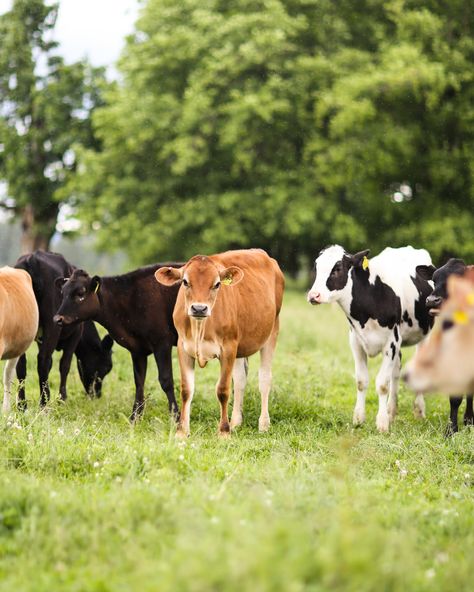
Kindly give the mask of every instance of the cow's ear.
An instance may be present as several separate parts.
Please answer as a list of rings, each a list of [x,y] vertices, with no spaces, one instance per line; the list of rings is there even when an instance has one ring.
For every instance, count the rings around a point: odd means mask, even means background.
[[[114,342],[112,337],[108,334],[106,334],[102,340],[101,342],[102,344],[102,348],[106,351],[110,351],[112,348]]]
[[[221,283],[225,285],[235,285],[241,281],[244,276],[244,272],[240,268],[235,266],[231,266],[221,271],[220,274]]]
[[[101,278],[98,276],[93,276],[90,283],[90,291],[96,294],[99,290],[101,283]]]
[[[155,273],[155,278],[159,283],[167,286],[171,286],[181,281],[182,280],[183,268],[161,267]]]
[[[367,258],[370,251],[371,250],[367,249],[359,252],[351,256],[351,262],[354,267],[362,267],[365,269],[368,262]]]
[[[427,281],[429,281],[432,279],[433,275],[437,268],[435,266],[431,265],[418,265],[416,268],[416,273],[423,279]]]
[[[63,286],[68,280],[70,278],[59,277],[54,280],[54,283],[57,289],[61,290]]]

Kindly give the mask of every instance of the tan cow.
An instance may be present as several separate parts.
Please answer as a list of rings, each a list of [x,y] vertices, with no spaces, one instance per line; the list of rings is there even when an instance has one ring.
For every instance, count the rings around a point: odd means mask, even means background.
[[[11,387],[18,358],[24,353],[35,338],[38,328],[39,314],[30,276],[25,270],[2,267],[0,271],[0,359],[6,360],[4,371],[4,389],[3,412],[6,416],[10,411],[10,401]]]
[[[173,317],[178,334],[178,356],[180,365],[182,406],[177,435],[189,436],[190,410],[194,389],[194,369],[195,359],[202,368],[213,358],[219,358],[221,369],[216,391],[221,408],[219,434],[226,435],[242,422],[242,404],[247,375],[246,357],[260,351],[259,389],[261,394],[261,414],[259,420],[259,431],[266,431],[270,424],[268,409],[268,398],[271,385],[271,365],[279,328],[279,316],[284,290],[284,277],[276,261],[259,249],[229,251],[211,256],[194,256],[182,268],[162,267],[155,272],[156,280],[166,286],[181,282]],[[230,425],[228,418],[228,405],[232,378],[234,382],[234,403]]]
[[[437,324],[428,338],[419,348],[415,355],[406,366],[403,377],[410,387],[417,391],[436,391],[451,395],[464,392],[472,393],[474,389],[474,270],[470,270],[462,277],[453,275],[448,278],[448,298],[442,306]]]

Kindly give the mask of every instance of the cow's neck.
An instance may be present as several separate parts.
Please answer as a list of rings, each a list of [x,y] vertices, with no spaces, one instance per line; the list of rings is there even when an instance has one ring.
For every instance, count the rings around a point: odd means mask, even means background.
[[[198,363],[201,368],[205,367],[208,361],[203,357],[202,350],[203,340],[204,342],[205,327],[208,319],[198,320],[194,319],[190,319],[191,334],[194,347],[194,356]]]
[[[100,309],[93,319],[106,328],[116,341],[122,333],[123,324],[127,324],[129,313],[127,315],[127,309],[130,310],[128,306],[128,299],[122,290],[113,290],[115,285],[113,278],[102,278],[98,294],[100,305]]]

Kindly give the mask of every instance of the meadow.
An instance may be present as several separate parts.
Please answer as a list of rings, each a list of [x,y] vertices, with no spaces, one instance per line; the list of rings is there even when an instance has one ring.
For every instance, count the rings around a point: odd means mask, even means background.
[[[355,392],[352,360],[347,337],[347,322],[339,308],[308,306],[302,292],[290,291],[285,296],[279,343],[274,362],[274,386],[270,400],[271,430],[264,435],[257,432],[260,402],[257,386],[258,356],[250,359],[250,377],[244,403],[244,425],[227,440],[217,438],[218,404],[213,391],[219,366],[216,361],[198,373],[191,419],[191,438],[178,442],[168,417],[166,399],[157,382],[155,364],[149,359],[145,418],[133,427],[128,421],[133,399],[133,381],[129,353],[115,345],[114,369],[106,379],[100,401],[85,397],[75,367],[70,375],[68,403],[59,404],[55,395],[47,410],[39,413],[35,362],[36,346],[29,351],[28,412],[0,420],[0,591],[11,591],[207,591],[428,591],[471,590],[474,543],[474,430],[464,429],[450,440],[443,437],[449,402],[440,396],[427,399],[427,420],[415,420],[412,411],[413,394],[401,386],[399,415],[389,435],[378,434],[374,426],[377,404],[373,381],[380,360],[372,361],[366,425],[356,429],[351,424]],[[53,394],[58,390],[57,357],[51,377]],[[178,391],[178,366],[175,359],[174,370]]]

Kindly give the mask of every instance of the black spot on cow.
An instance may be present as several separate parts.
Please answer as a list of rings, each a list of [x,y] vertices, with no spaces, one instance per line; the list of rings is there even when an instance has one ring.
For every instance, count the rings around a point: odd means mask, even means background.
[[[401,304],[400,299],[391,287],[381,281],[378,275],[373,284],[369,282],[369,274],[361,268],[354,268],[352,271],[352,278],[353,282],[352,291],[352,299],[350,311],[351,317],[359,322],[362,329],[370,318],[377,320],[380,326],[392,329],[395,325],[400,323],[401,317]]]
[[[396,359],[395,358],[396,352],[396,348],[395,343],[392,342],[390,345],[392,352],[392,360]]]
[[[354,325],[350,317],[347,317],[347,319],[352,328],[354,328]]]
[[[398,327],[399,326],[395,325],[394,330],[394,334],[396,342],[400,341],[399,340],[399,334]]]
[[[408,313],[409,312],[405,310],[405,311],[403,314],[402,321],[407,323],[409,327],[411,327],[413,326],[413,322]]]
[[[431,287],[426,280],[422,278],[418,273],[416,276],[411,278],[418,292],[418,297],[414,304],[415,317],[424,334],[427,334],[433,325],[434,319],[429,313],[429,311],[426,305],[426,300],[432,291]]]
[[[327,288],[332,291],[335,290],[342,290],[347,283],[348,277],[349,272],[352,264],[350,258],[345,255],[342,260],[335,263],[328,277],[326,284]]]

